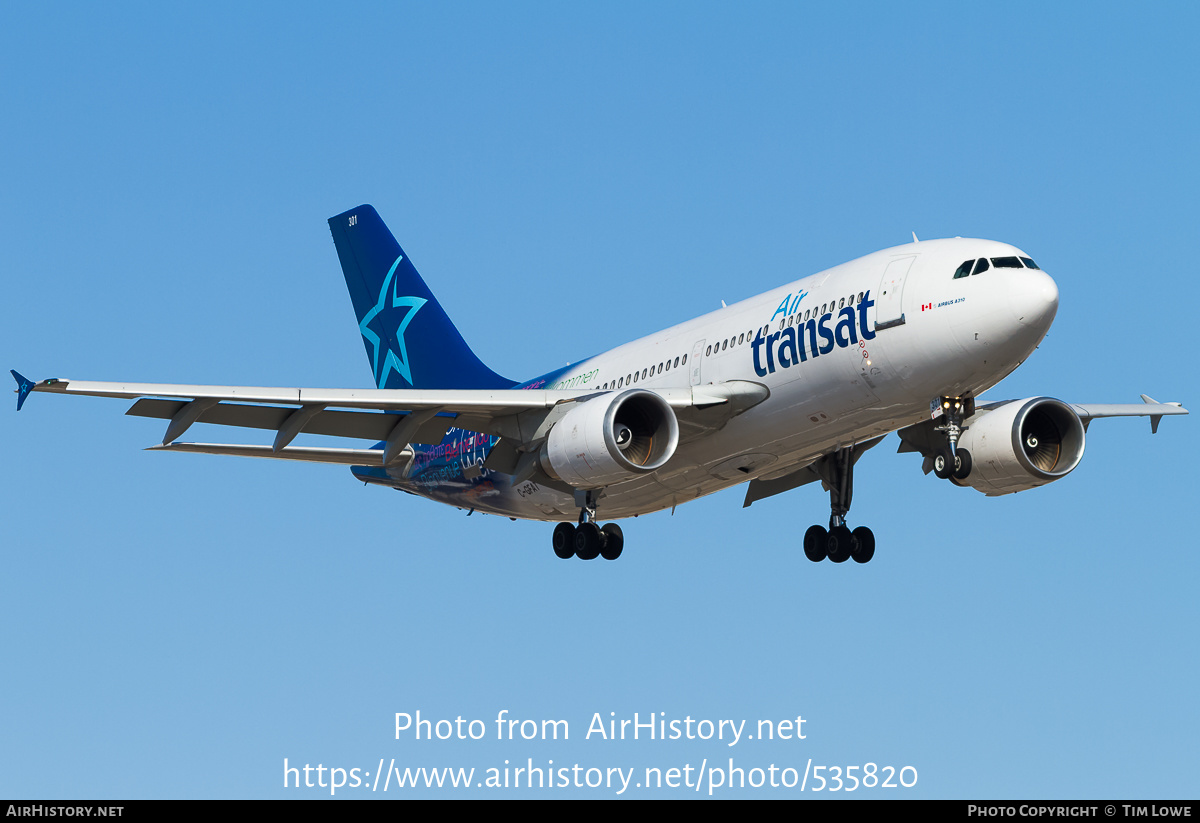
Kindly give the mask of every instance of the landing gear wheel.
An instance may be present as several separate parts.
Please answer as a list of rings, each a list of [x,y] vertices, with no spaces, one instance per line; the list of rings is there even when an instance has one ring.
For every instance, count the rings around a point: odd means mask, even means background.
[[[851,552],[851,556],[858,564],[867,563],[872,559],[875,549],[875,539],[873,533],[868,527],[861,526],[854,529],[851,535],[854,546]]]
[[[934,475],[940,479],[948,479],[952,476],[954,469],[954,462],[951,456],[948,452],[943,451],[938,453],[934,456],[933,465]]]
[[[853,536],[851,532],[846,526],[842,525],[829,530],[827,542],[827,548],[828,558],[835,563],[845,562],[851,556]]]
[[[575,545],[574,545],[576,529],[573,524],[564,522],[557,525],[554,530],[552,539],[554,551],[557,557],[564,559],[569,559],[575,555]]]
[[[574,552],[581,560],[593,560],[600,554],[603,544],[603,535],[599,527],[592,520],[582,524],[576,528],[574,538]]]
[[[610,523],[603,526],[601,530],[603,536],[602,547],[600,551],[602,557],[607,560],[617,560],[623,551],[623,534],[620,526],[614,523]]]
[[[820,525],[812,525],[805,533],[803,540],[803,547],[806,557],[813,562],[820,562],[826,558],[827,554],[828,531]]]
[[[956,464],[953,473],[953,478],[959,480],[965,480],[970,473],[972,468],[972,457],[968,450],[960,448],[956,453]]]

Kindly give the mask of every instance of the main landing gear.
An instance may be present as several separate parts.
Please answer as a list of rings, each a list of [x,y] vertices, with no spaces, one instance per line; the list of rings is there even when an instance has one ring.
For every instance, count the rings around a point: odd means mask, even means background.
[[[974,413],[975,405],[973,398],[954,397],[940,397],[934,402],[940,405],[945,422],[933,430],[946,433],[947,446],[936,453],[933,458],[933,469],[935,476],[941,479],[964,480],[970,473],[972,466],[972,459],[969,450],[956,447],[963,430],[963,421]]]
[[[565,559],[576,556],[583,560],[592,560],[599,556],[607,560],[615,560],[621,555],[623,548],[623,534],[619,525],[610,523],[600,527],[595,523],[596,503],[595,493],[591,491],[576,493],[576,501],[582,505],[578,526],[567,522],[559,523],[555,528],[553,534],[553,546],[555,554],[560,558]]]
[[[866,563],[873,557],[875,549],[875,539],[872,531],[863,525],[852,530],[846,525],[845,516],[849,510],[852,496],[853,476],[853,465],[857,457],[854,447],[840,449],[818,461],[814,466],[830,493],[831,509],[829,530],[819,525],[813,525],[804,533],[803,546],[806,557],[813,562],[819,562],[828,557],[833,563],[841,563],[851,558],[860,563]]]

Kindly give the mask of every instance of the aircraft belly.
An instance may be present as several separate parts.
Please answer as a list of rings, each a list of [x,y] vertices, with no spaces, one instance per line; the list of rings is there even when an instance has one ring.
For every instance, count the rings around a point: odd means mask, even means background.
[[[911,329],[903,326],[887,331],[887,346],[873,339],[867,356],[855,349],[835,351],[763,380],[771,389],[770,400],[739,415],[714,432],[683,444],[663,469],[606,487],[598,501],[597,516],[600,520],[624,518],[659,511],[765,475],[782,475],[835,449],[921,421],[928,411],[927,389],[916,387],[936,379],[945,380],[949,359],[940,353],[916,350]],[[546,521],[575,521],[579,510],[572,496],[529,479],[514,485],[510,476],[485,469],[474,479],[466,479],[459,466],[430,466],[428,471],[418,471],[397,486],[448,505],[516,518]],[[909,364],[906,373],[891,368],[892,359]],[[874,367],[874,386],[867,382],[865,369]]]
[[[495,472],[485,472],[485,476],[473,480],[441,481],[435,483],[410,483],[399,487],[432,500],[466,510],[476,510],[520,519],[541,520],[552,520],[574,519],[577,514],[572,497],[532,481],[525,481],[514,486],[511,477]]]

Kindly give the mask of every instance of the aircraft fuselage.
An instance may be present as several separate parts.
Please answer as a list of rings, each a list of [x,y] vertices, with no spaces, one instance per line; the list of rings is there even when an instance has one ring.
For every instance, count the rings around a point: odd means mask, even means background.
[[[1057,310],[1058,290],[1048,274],[1020,263],[955,277],[961,266],[975,260],[1028,261],[1021,249],[995,241],[958,238],[917,242],[871,254],[624,345],[516,386],[528,389],[594,389],[598,394],[631,388],[660,389],[742,381],[766,387],[768,398],[724,423],[720,429],[689,442],[685,432],[673,457],[659,470],[606,487],[597,504],[600,516],[615,519],[661,510],[751,479],[781,477],[830,452],[928,419],[931,399],[944,395],[977,396],[1009,374],[1031,354],[1048,331]],[[513,483],[511,477],[482,466],[498,438],[453,428],[438,446],[413,446],[413,460],[402,467],[355,469],[359,477],[461,507],[534,520],[572,520],[580,508],[569,494],[533,480]]]

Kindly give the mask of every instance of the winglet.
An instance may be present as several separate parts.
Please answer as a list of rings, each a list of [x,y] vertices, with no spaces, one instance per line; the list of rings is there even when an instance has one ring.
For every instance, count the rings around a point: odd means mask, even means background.
[[[1156,434],[1162,415],[1150,415],[1150,419],[1152,434]],[[1144,403],[1151,404],[1157,404],[1157,401],[1144,394],[1140,395]]]
[[[20,411],[28,395],[33,388],[35,384],[14,370],[9,370],[16,381],[18,386],[17,410]]]

